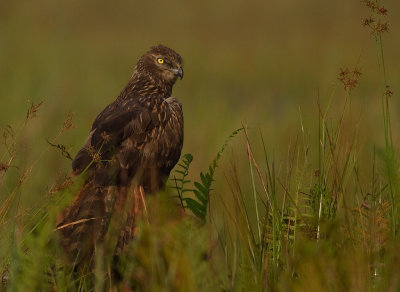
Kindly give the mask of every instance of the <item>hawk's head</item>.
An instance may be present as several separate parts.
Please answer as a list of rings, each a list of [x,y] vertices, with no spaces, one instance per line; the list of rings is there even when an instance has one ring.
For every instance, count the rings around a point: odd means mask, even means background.
[[[183,78],[182,59],[180,55],[173,50],[167,47],[162,45],[158,45],[153,47],[145,54],[140,58],[137,69],[138,69],[140,73],[149,75],[153,78],[166,83],[171,84],[175,82],[178,77]]]

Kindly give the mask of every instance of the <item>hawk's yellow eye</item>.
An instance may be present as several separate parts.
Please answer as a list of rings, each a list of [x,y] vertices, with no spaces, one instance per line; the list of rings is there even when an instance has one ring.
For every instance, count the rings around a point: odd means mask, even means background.
[[[160,58],[158,58],[157,61],[159,64],[163,64],[164,63],[164,59]]]

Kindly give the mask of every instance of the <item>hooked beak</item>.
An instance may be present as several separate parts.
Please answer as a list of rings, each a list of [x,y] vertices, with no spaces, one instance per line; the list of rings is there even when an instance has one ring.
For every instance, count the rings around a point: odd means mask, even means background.
[[[176,75],[180,77],[182,79],[184,74],[183,69],[182,67],[179,67],[179,69],[175,69],[175,73],[174,71],[175,75]]]

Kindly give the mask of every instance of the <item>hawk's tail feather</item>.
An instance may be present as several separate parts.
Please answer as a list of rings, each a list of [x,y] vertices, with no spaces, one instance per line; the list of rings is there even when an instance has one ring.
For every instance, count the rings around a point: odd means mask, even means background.
[[[94,248],[95,242],[102,238],[106,232],[108,219],[107,202],[109,198],[110,187],[101,187],[95,186],[91,180],[88,180],[77,194],[73,202],[61,215],[57,223],[57,229],[61,236],[61,243],[66,251],[69,253],[70,258],[78,264],[85,258],[91,257]]]
[[[115,202],[112,220],[111,218],[110,229],[116,230],[119,234],[118,235],[118,239],[115,246],[114,254],[118,256],[124,248],[130,241],[135,235],[137,231],[137,219],[146,207],[145,208],[144,195],[144,191],[142,186],[136,186],[132,188],[119,188],[118,196]]]
[[[122,187],[116,188],[112,186],[97,186],[93,179],[89,179],[76,195],[74,200],[70,206],[62,213],[57,223],[57,230],[61,236],[61,244],[69,255],[70,260],[73,260],[76,267],[84,261],[90,261],[92,257],[96,243],[104,241],[106,249],[112,248],[109,252],[119,255],[123,249],[135,235],[137,230],[136,222],[138,217],[143,211],[146,212],[146,205],[144,199],[144,190],[142,186]]]

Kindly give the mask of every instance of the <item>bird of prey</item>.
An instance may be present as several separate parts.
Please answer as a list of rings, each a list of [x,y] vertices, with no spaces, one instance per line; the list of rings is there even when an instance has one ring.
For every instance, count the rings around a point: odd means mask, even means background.
[[[58,218],[57,228],[61,235],[61,243],[77,263],[92,255],[95,244],[104,237],[107,232],[113,214],[121,221],[119,238],[115,248],[116,254],[133,237],[135,230],[135,216],[145,208],[144,194],[153,194],[162,188],[171,170],[179,160],[183,142],[183,120],[182,107],[179,101],[171,96],[173,86],[178,77],[183,78],[182,59],[180,55],[166,46],[159,45],[153,47],[140,58],[128,83],[115,101],[110,104],[98,115],[93,124],[88,137],[82,148],[77,154],[72,163],[73,175],[85,175],[85,181],[72,203]]]

